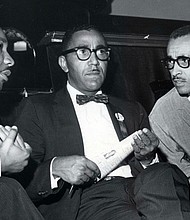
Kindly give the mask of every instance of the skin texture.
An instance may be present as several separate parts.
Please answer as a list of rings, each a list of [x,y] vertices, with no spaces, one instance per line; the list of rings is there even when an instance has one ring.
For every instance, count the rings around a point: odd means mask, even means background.
[[[28,163],[28,160],[31,152],[31,148],[27,143],[23,141],[22,137],[18,134],[18,128],[15,126],[11,127],[7,126],[3,127],[4,126],[0,126],[0,148],[1,166],[2,172],[9,173],[14,173],[21,172]]]
[[[0,148],[1,168],[2,172],[7,173],[12,173],[21,172],[28,163],[28,159],[30,155],[31,151],[31,147],[26,143],[24,142],[22,138],[18,133],[18,128],[14,126],[12,128],[8,126],[4,127],[0,125]],[[7,80],[8,82],[8,78],[11,74],[10,67],[14,65],[14,61],[7,51],[8,43],[6,37],[1,28],[0,29],[0,90],[2,90],[3,85]]]
[[[96,57],[95,53],[92,53],[89,59],[85,61],[79,60],[75,52],[68,54],[64,56],[60,56],[58,61],[60,66],[67,74],[69,83],[75,88],[84,94],[89,95],[94,95],[101,87],[105,79],[107,69],[108,61],[101,61]],[[74,185],[80,185],[86,182],[91,181],[96,181],[96,178],[101,176],[100,171],[98,167],[95,163],[83,156],[73,155],[74,156],[62,157],[58,157],[54,159],[52,167],[52,172],[55,177],[60,177],[65,181],[70,183]],[[138,131],[138,135],[135,135],[133,144],[135,155],[138,159],[142,160],[142,163],[148,164],[153,158],[145,159],[145,156],[149,155],[158,145],[158,140],[154,134],[147,129],[142,129],[144,130]],[[70,42],[67,49],[71,49],[76,47],[83,46],[87,47],[91,49],[95,49],[99,48],[103,46],[107,46],[105,41],[103,37],[100,33],[95,30],[91,29],[92,30],[81,30],[74,33]]]
[[[67,57],[62,56],[59,58],[59,62],[62,69],[67,73],[68,73],[68,79],[70,84],[75,88],[81,92],[87,95],[92,95],[96,93],[100,88],[105,79],[106,75],[107,67],[107,61],[102,61],[98,60],[95,54],[96,53],[92,53],[90,57],[87,61],[82,61],[77,58],[76,53],[71,53],[67,55],[65,56]],[[83,30],[84,31],[79,31],[74,34],[72,38],[72,42],[70,44],[69,48],[73,48],[79,46],[85,46],[91,49],[96,49],[102,46],[106,46],[106,44],[104,40],[101,35],[97,32],[93,30],[89,31]]]
[[[174,85],[180,95],[190,95],[190,67],[188,68],[182,68],[175,62],[174,68],[171,70],[170,71],[171,77]],[[183,56],[190,57],[190,35],[186,35],[175,39],[171,39],[169,43],[167,48],[167,52],[168,56],[174,59],[175,59],[180,56]]]
[[[7,51],[8,43],[6,38],[1,28],[0,29],[0,89],[1,91],[4,83],[4,82],[8,81],[8,78],[10,75],[11,74],[10,67],[14,65],[14,61]]]

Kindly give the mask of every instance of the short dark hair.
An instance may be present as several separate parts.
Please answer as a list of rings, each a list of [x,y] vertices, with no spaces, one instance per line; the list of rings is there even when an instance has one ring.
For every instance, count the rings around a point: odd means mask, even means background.
[[[169,39],[175,39],[180,37],[185,36],[190,34],[190,25],[185,25],[187,26],[183,26],[173,31],[170,36]]]
[[[96,26],[87,24],[83,24],[83,25],[73,27],[73,28],[66,31],[63,38],[62,47],[62,51],[63,51],[67,50],[72,37],[74,33],[78,32],[79,31],[86,30],[88,31],[93,30],[97,32],[102,36],[104,40],[106,45],[107,45],[107,43],[105,37],[103,35]]]

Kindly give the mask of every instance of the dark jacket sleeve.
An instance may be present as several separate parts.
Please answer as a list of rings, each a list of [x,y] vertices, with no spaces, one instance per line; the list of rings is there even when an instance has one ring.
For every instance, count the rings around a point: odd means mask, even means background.
[[[44,160],[46,150],[45,145],[43,129],[45,129],[43,125],[43,117],[41,117],[39,109],[37,109],[30,99],[31,98],[27,98],[24,102],[24,107],[20,116],[16,123],[19,129],[19,132],[23,138],[25,142],[29,143],[32,148],[32,152],[30,160],[28,165],[23,172],[16,176],[16,177],[26,189],[29,195],[32,200],[37,201],[42,199],[48,196],[53,193],[58,193],[56,192],[60,189],[54,190],[51,189],[50,180],[50,164],[53,157],[50,157]],[[61,187],[63,184],[63,180],[62,182]]]

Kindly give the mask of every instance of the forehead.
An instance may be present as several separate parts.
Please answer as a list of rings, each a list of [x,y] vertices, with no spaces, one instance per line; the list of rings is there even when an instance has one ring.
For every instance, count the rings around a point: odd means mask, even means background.
[[[106,46],[106,43],[104,39],[100,33],[94,30],[82,30],[74,33],[70,42],[70,46],[74,46],[73,47],[86,45],[87,46],[95,46],[102,45]]]
[[[182,55],[190,56],[190,35],[185,35],[187,36],[183,36],[175,39],[171,39],[168,45],[167,50],[168,55],[171,55],[176,57],[179,56],[184,56]]]

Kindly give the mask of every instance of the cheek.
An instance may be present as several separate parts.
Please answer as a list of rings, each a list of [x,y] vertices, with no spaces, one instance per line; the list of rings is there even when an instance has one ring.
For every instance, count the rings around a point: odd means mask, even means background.
[[[103,75],[105,76],[107,71],[107,63],[102,63],[101,66]]]
[[[0,65],[2,65],[3,61],[4,60],[2,55],[0,55]]]
[[[190,68],[189,66],[188,71],[186,71],[186,75],[189,82],[190,80]]]

